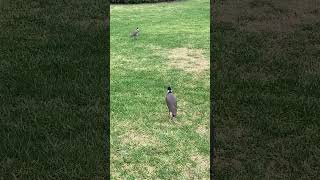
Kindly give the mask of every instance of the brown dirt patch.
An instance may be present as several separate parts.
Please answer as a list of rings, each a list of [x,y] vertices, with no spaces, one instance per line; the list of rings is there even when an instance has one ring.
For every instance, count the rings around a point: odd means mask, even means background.
[[[181,69],[187,72],[192,73],[199,73],[205,71],[209,69],[209,60],[204,57],[203,52],[202,50],[196,49],[180,48],[176,48],[169,51],[169,56],[170,65],[174,68]]]

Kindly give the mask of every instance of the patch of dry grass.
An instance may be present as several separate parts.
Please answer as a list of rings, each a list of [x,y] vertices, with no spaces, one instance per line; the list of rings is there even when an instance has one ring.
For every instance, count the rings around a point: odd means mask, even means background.
[[[200,73],[209,69],[210,68],[209,61],[209,60],[204,57],[202,50],[196,49],[180,48],[176,48],[169,51],[169,63],[172,67],[183,70],[190,73]]]

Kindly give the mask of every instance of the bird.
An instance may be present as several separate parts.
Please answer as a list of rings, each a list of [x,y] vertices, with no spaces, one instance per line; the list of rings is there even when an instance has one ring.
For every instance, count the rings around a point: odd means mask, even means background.
[[[177,102],[176,98],[173,93],[173,91],[170,85],[167,89],[167,93],[165,99],[169,112],[169,117],[170,117],[172,121],[175,121],[176,120],[177,112]]]
[[[136,30],[133,31],[130,36],[135,38],[133,39],[136,39],[139,35],[139,27],[137,27]]]

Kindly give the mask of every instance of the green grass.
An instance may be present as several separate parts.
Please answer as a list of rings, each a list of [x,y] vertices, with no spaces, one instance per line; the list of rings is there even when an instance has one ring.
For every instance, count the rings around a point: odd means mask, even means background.
[[[107,46],[107,36],[102,23],[108,11],[107,4],[98,3],[93,1],[38,1],[30,0],[24,1],[17,0],[1,2],[0,17],[1,32],[0,37],[0,131],[0,179],[62,179],[95,178],[106,176],[106,155],[105,151],[106,145],[105,124],[107,96],[106,95],[108,71]]]
[[[217,68],[216,81],[217,85],[214,90],[218,93],[216,103],[218,115],[216,119],[216,146],[215,175],[217,179],[317,179],[319,175],[320,153],[319,141],[320,95],[319,87],[320,83],[319,62],[320,27],[319,16],[316,5],[303,1],[265,2],[254,0],[252,1],[229,1],[222,5],[217,1],[216,8],[213,14],[212,52]]]
[[[112,179],[148,179],[152,178],[173,179],[209,178],[209,114],[210,110],[209,95],[210,80],[209,75],[209,7],[209,1],[203,0],[189,0],[180,2],[133,5],[111,5],[111,23],[110,42],[111,66],[110,70],[111,78],[110,94],[111,102],[111,132],[110,136],[111,146],[111,171]],[[178,116],[176,125],[169,120],[164,99],[168,85],[172,85],[178,100]],[[137,27],[140,27],[140,36],[136,41],[130,38],[129,33]],[[202,62],[202,66],[193,65],[191,64]],[[208,69],[200,69],[206,66]],[[173,63],[177,63],[176,67]]]

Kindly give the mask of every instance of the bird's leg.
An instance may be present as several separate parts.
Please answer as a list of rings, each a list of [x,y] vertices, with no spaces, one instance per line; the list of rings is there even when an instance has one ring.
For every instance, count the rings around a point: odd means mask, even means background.
[[[176,120],[176,115],[173,115],[172,113],[172,118],[171,118],[174,123]]]

